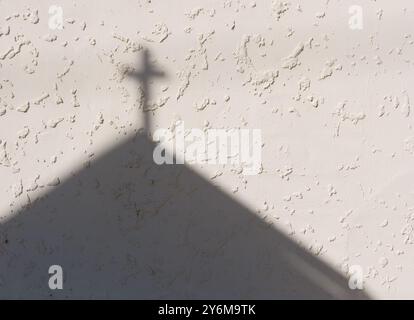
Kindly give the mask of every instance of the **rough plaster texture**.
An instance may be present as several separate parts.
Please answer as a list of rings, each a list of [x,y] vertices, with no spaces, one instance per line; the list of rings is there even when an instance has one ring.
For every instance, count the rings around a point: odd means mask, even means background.
[[[208,286],[208,270],[194,283],[189,280],[192,271],[174,265],[172,274],[156,273],[163,265],[162,256],[143,267],[133,254],[132,230],[139,234],[141,225],[151,220],[116,219],[120,232],[131,240],[122,253],[116,252],[113,259],[103,259],[104,251],[87,252],[76,262],[65,251],[71,232],[94,235],[104,232],[77,212],[79,202],[68,203],[67,193],[80,193],[92,210],[137,210],[149,215],[162,209],[163,194],[155,196],[156,201],[134,204],[134,179],[126,172],[120,185],[105,182],[118,202],[109,209],[80,182],[69,188],[62,186],[84,167],[92,166],[88,179],[104,180],[114,169],[107,167],[99,171],[93,163],[135,136],[143,124],[137,82],[122,78],[122,69],[137,67],[141,50],[146,47],[151,54],[152,63],[165,73],[165,77],[153,80],[149,105],[153,110],[153,128],[170,128],[178,118],[189,128],[260,128],[262,132],[262,173],[246,177],[230,166],[190,165],[192,169],[243,206],[322,262],[347,278],[349,266],[362,266],[366,293],[375,298],[414,298],[414,195],[413,183],[414,137],[411,107],[413,75],[413,33],[414,3],[408,0],[349,1],[345,0],[279,1],[224,0],[212,1],[123,0],[117,1],[38,1],[0,0],[0,205],[1,223],[8,228],[0,234],[0,296],[5,297],[49,297],[71,297],[71,290],[81,297],[261,297],[264,289],[240,292],[240,283],[233,283],[233,290],[221,295]],[[36,225],[36,216],[32,215],[27,222],[18,219],[34,202],[58,189],[62,192],[62,204],[67,210],[66,222],[71,226],[63,233],[53,229],[54,214],[47,216],[52,229]],[[47,268],[39,260],[60,251],[62,261],[47,261],[59,265],[79,278],[65,278],[66,291],[61,295],[47,291]],[[112,285],[118,295],[90,275],[115,266]],[[355,30],[349,27],[351,5],[362,7],[363,28]],[[54,15],[48,11],[53,4],[63,8],[63,30],[49,28]],[[135,278],[146,289],[154,278],[163,284],[151,294],[138,294],[137,286],[127,286]],[[191,250],[181,254],[182,261],[201,266],[207,263]],[[184,292],[173,285],[179,274],[191,283]],[[155,238],[144,246],[149,252],[158,245]],[[191,183],[173,194],[178,199],[182,190],[191,193]],[[86,236],[75,250],[81,250],[90,240]],[[167,219],[159,219],[158,225],[173,223]],[[248,273],[264,272],[258,265]],[[54,242],[44,242],[49,231]],[[206,249],[205,256],[220,255]],[[206,234],[206,242],[217,239]],[[154,177],[155,184],[166,176]],[[171,245],[171,254],[179,249]],[[141,275],[152,272],[153,277]]]

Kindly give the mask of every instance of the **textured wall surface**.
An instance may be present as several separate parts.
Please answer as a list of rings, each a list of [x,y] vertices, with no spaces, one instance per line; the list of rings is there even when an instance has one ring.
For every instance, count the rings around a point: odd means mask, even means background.
[[[324,288],[319,297],[347,298],[359,291],[346,288],[352,270],[362,271],[364,292],[372,298],[414,298],[414,139],[412,111],[414,4],[411,0],[322,0],[255,0],[197,0],[41,1],[0,0],[0,297],[98,297],[191,298],[220,297],[312,297],[312,285]],[[152,146],[138,129],[144,127],[143,107],[151,116],[152,128],[171,128],[178,119],[188,128],[260,128],[262,136],[262,168],[257,175],[246,176],[231,165],[188,165],[156,166],[151,160]],[[151,64],[164,75],[152,78],[144,99],[137,80],[125,77],[125,70],[139,69],[143,50],[148,50]],[[314,282],[311,286],[305,278],[281,284],[297,267],[296,275],[305,270],[285,256],[290,249],[316,264],[305,272]],[[48,265],[61,265],[65,275],[64,290],[48,290]],[[345,286],[340,288],[316,275],[331,273]],[[278,236],[254,228],[274,229]],[[269,258],[276,252],[284,257]]]

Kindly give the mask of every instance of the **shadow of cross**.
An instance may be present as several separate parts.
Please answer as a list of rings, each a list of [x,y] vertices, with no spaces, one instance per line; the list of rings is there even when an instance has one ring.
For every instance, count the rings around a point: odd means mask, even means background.
[[[144,121],[144,130],[147,134],[151,134],[151,119],[149,113],[153,111],[149,106],[149,102],[151,99],[150,84],[152,83],[151,78],[158,78],[165,77],[165,73],[161,71],[154,68],[150,60],[150,55],[148,50],[144,49],[142,56],[142,69],[140,72],[135,70],[127,72],[128,76],[132,77],[140,82],[141,95]]]

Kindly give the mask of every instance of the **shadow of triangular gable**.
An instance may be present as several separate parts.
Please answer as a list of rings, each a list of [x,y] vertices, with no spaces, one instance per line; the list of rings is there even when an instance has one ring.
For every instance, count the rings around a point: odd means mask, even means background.
[[[0,226],[3,239],[0,252],[0,298],[60,298],[215,299],[341,299],[369,298],[361,291],[349,289],[346,279],[281,233],[261,220],[252,212],[184,165],[155,165],[152,159],[154,144],[143,135],[137,135],[94,161],[87,167],[17,214],[9,221]],[[56,264],[62,266],[64,273],[64,289],[52,291],[48,288],[48,267]]]

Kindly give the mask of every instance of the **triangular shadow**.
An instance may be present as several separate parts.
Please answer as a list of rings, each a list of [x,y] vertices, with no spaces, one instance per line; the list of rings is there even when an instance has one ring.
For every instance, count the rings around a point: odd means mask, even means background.
[[[349,290],[346,279],[312,255],[308,253],[281,233],[184,165],[155,165],[152,158],[154,144],[142,135],[138,135],[104,155],[18,214],[14,218],[0,226],[3,239],[0,266],[2,273],[0,292],[2,298],[39,298],[53,296],[61,298],[172,298],[177,299],[220,298],[283,299],[368,298],[360,291]],[[55,264],[62,265],[65,277],[64,290],[51,291],[48,287],[48,267]]]

